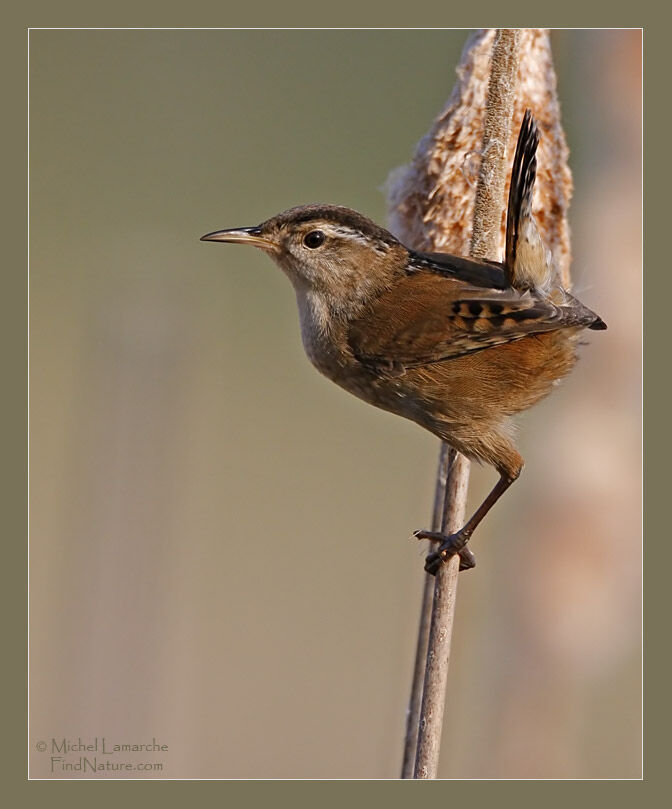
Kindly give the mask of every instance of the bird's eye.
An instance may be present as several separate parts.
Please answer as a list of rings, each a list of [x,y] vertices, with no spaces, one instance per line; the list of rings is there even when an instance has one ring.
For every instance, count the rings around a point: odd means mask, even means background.
[[[318,230],[314,230],[307,233],[304,238],[303,242],[305,246],[311,249],[315,249],[319,247],[324,243],[325,239],[325,235],[322,231]]]

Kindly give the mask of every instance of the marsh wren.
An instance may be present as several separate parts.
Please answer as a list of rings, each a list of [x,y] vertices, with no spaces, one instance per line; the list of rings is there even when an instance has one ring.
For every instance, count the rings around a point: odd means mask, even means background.
[[[604,322],[563,288],[548,251],[539,234],[531,212],[539,134],[529,109],[523,121],[514,158],[507,213],[504,262],[478,260],[441,253],[421,253],[405,246],[389,232],[350,208],[318,204],[296,207],[272,217],[258,226],[217,231],[203,236],[202,240],[253,245],[267,252],[291,280],[296,293],[304,348],[314,366],[338,385],[375,406],[413,420],[468,457],[492,464],[501,478],[467,523],[453,535],[418,530],[414,535],[439,541],[438,549],[428,555],[424,568],[435,575],[442,562],[458,552],[461,570],[474,566],[474,557],[466,545],[480,521],[520,473],[524,463],[511,438],[509,417],[539,402],[575,365],[577,337],[584,328],[605,329]]]

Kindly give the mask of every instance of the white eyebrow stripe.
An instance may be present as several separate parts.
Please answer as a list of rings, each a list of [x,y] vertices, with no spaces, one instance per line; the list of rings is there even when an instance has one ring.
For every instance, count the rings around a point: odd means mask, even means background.
[[[343,237],[367,246],[372,246],[377,249],[379,248],[388,249],[388,245],[377,239],[373,239],[351,228],[344,226],[337,226],[330,223],[326,224],[321,228],[329,235],[338,236]]]

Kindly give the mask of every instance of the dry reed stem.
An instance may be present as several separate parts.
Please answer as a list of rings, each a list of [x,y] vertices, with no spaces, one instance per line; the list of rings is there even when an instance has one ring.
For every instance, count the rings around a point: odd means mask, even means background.
[[[415,660],[409,705],[407,711],[404,748],[401,779],[409,779],[413,777],[418,737],[418,724],[421,708],[430,626],[435,578],[425,573],[417,639]],[[431,531],[440,531],[443,519],[447,485],[451,461],[451,449],[445,442],[441,442],[437,473],[431,524]]]
[[[496,259],[496,250],[502,214],[505,179],[505,159],[513,112],[517,80],[519,33],[516,29],[498,29],[493,42],[481,148],[481,164],[474,205],[471,254],[480,258]],[[437,775],[446,695],[446,690],[459,570],[459,556],[454,556],[436,572],[428,646],[414,772],[414,779],[435,779]],[[450,534],[456,532],[464,522],[469,476],[469,462],[455,451],[447,483],[441,533]]]
[[[483,127],[483,134],[479,175],[474,204],[470,254],[477,258],[497,260],[504,209],[503,204],[507,173],[506,160],[517,87],[518,71],[519,33],[518,29],[498,29],[494,39]]]
[[[548,32],[542,29],[478,30],[466,43],[457,71],[458,81],[447,105],[428,135],[419,143],[412,163],[393,172],[388,183],[391,228],[407,243],[419,249],[442,250],[465,255],[471,242],[475,254],[499,259],[503,249],[505,213],[503,192],[523,111],[530,106],[542,129],[534,212],[543,236],[550,248],[565,285],[569,286],[570,247],[567,213],[572,187],[567,161],[568,152],[562,128]],[[500,129],[495,146],[481,149],[480,136],[486,129],[486,112],[500,101],[488,98],[490,57],[496,36],[504,37],[501,72],[510,56],[513,42],[518,41],[517,76],[509,75],[508,86],[499,87],[509,107],[513,107],[513,124],[509,123],[508,132]],[[414,675],[407,719],[402,778],[412,777],[423,682],[421,673],[428,642],[432,581],[425,578]],[[487,164],[495,148],[497,191],[491,195],[493,219],[478,233],[472,225],[476,204],[473,193],[468,158],[483,154],[479,178],[489,187],[494,178]],[[436,777],[440,726],[434,736],[434,776],[429,768],[419,768],[416,777]],[[454,598],[440,601],[443,618],[451,623]],[[448,447],[442,446],[437,483],[445,478]],[[452,572],[449,564],[442,587],[456,587],[457,565]],[[441,636],[447,669],[450,636],[445,633]],[[439,501],[438,494],[434,506],[434,526]],[[463,520],[462,514],[452,530],[458,530]],[[455,517],[455,504],[445,503]],[[466,491],[468,468],[463,472]],[[475,224],[484,221],[481,211]],[[495,225],[499,214],[499,233]]]
[[[437,776],[450,653],[460,559],[456,554],[440,567],[435,577],[421,703],[417,733],[416,755],[413,773],[415,779],[433,779]],[[449,449],[449,463],[450,467],[446,484],[444,508],[441,529],[443,533],[454,533],[463,525],[468,491],[469,471],[469,461],[454,449]]]

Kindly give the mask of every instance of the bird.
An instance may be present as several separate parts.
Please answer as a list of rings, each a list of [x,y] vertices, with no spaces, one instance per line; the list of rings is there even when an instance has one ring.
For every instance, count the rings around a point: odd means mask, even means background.
[[[267,253],[288,277],[296,294],[304,351],[317,370],[352,394],[373,405],[416,422],[468,458],[491,465],[499,475],[498,482],[462,528],[452,534],[419,530],[414,536],[439,542],[425,559],[425,570],[434,576],[446,560],[459,553],[461,571],[475,567],[475,558],[467,544],[479,523],[520,474],[524,462],[514,443],[511,417],[541,401],[570,372],[577,360],[577,345],[583,329],[606,330],[605,322],[563,287],[559,273],[534,221],[532,207],[540,132],[530,110],[526,110],[517,141],[508,196],[504,261],[484,260],[442,253],[424,253],[406,246],[390,232],[351,208],[318,203],[289,208],[256,226],[213,231],[200,238],[204,241],[251,245]]]

